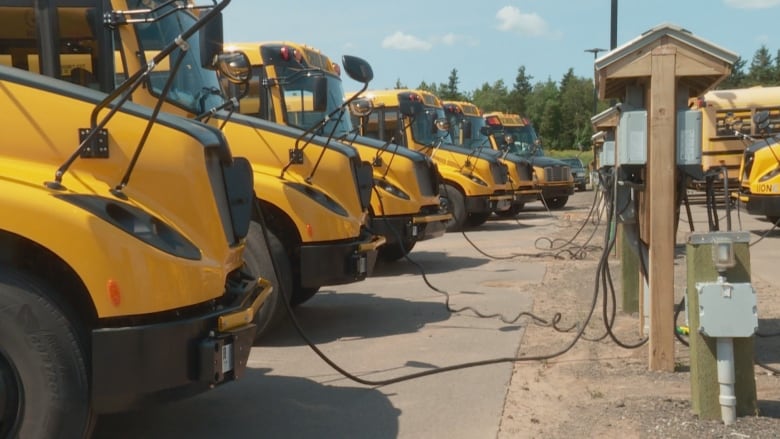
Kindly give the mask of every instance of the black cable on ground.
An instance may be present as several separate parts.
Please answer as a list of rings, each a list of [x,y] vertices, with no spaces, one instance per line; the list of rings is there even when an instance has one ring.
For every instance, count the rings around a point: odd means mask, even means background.
[[[288,300],[284,300],[285,308],[296,331],[304,341],[325,363],[346,378],[358,383],[371,386],[383,386],[441,373],[474,367],[502,363],[512,363],[524,361],[538,361],[550,359],[565,354],[574,346],[581,337],[588,322],[581,325],[579,329],[571,341],[561,349],[548,354],[531,356],[502,357],[451,365],[383,380],[370,380],[356,376],[340,366],[321,351],[308,337],[298,321]],[[266,242],[268,242],[267,228],[261,204],[256,203],[256,208]],[[275,276],[280,279],[277,264],[271,259]],[[595,307],[595,294],[591,313]]]
[[[529,312],[520,312],[515,317],[510,319],[499,313],[487,314],[483,313],[472,307],[468,306],[456,309],[451,307],[450,302],[450,293],[435,286],[430,282],[424,269],[421,264],[411,258],[408,252],[403,256],[406,260],[417,268],[424,282],[429,288],[445,297],[445,307],[449,313],[459,313],[467,311],[471,311],[476,317],[483,318],[497,318],[505,324],[513,324],[523,317],[529,317],[537,326],[551,327],[560,332],[569,332],[573,330],[575,326],[568,328],[561,328],[557,325],[562,319],[562,314],[556,313],[549,321]],[[400,232],[390,225],[388,227],[398,242],[402,242]],[[374,187],[374,190],[377,195],[381,209],[384,213],[384,208],[380,193]]]
[[[593,316],[599,296],[599,281],[598,276],[594,283],[594,290],[587,317],[582,323],[576,324],[569,330],[562,330],[556,327],[562,315],[558,312],[550,323],[529,313],[520,313],[531,317],[538,324],[554,327],[561,332],[569,332],[576,327],[577,331],[571,341],[562,348],[549,354],[529,356],[501,357],[465,363],[456,364],[382,380],[370,380],[356,376],[340,366],[321,351],[308,337],[295,316],[291,305],[288,300],[283,301],[289,317],[296,331],[308,346],[329,366],[346,378],[358,383],[371,386],[382,386],[461,369],[501,363],[513,363],[525,361],[542,361],[560,356],[571,350],[578,341],[583,338],[584,333]],[[609,241],[610,245],[606,246],[599,261],[599,271],[603,270],[607,265],[609,254],[615,243],[614,235]],[[640,346],[645,343],[646,339],[635,345],[628,345],[619,341],[611,331],[611,322],[615,320],[605,318],[604,322],[608,333],[613,340],[623,347],[631,348]],[[256,203],[256,208],[266,242],[268,242],[267,228],[261,204]],[[271,257],[275,277],[280,278],[277,265]],[[449,310],[449,296],[445,291],[444,293],[447,298],[447,306]],[[420,267],[406,255],[407,259],[414,264]],[[438,291],[428,283],[426,278],[426,283],[436,291]],[[614,288],[612,288],[614,302]],[[604,300],[607,298],[605,290]]]

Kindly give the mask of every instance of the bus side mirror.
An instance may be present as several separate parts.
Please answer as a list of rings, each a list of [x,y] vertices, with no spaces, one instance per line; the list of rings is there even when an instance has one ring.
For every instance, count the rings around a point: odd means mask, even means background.
[[[318,112],[323,112],[327,110],[328,88],[327,78],[323,76],[312,77],[313,83],[313,87],[312,91],[313,95],[313,111]]]
[[[347,55],[342,56],[342,63],[345,71],[350,78],[365,85],[373,79],[373,71],[369,63],[363,59],[355,56]]]
[[[754,117],[754,122],[756,125],[758,132],[764,132],[770,124],[770,116],[769,112],[765,110],[757,111]]]
[[[221,12],[207,22],[199,32],[199,40],[201,64],[203,68],[214,70],[217,69],[217,59],[219,55],[223,53],[223,46],[224,38],[222,14]]]
[[[251,67],[250,62],[247,56],[244,52],[231,52],[227,53],[220,53],[215,56],[214,68],[226,79],[231,83],[240,85],[245,84],[249,81],[251,74]]]
[[[359,117],[363,117],[368,115],[372,112],[373,108],[373,104],[371,100],[367,99],[356,99],[349,104],[350,112],[354,116]]]
[[[423,111],[423,105],[421,102],[413,101],[406,99],[399,99],[399,111],[402,116],[412,117],[417,113]]]

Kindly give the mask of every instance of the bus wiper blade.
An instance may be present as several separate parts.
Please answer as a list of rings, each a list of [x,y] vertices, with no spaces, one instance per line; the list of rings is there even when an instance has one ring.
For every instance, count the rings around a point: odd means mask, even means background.
[[[338,107],[333,110],[320,121],[307,129],[297,138],[293,149],[290,153],[290,159],[286,165],[281,170],[280,178],[283,178],[286,171],[292,164],[297,162],[302,161],[302,151],[310,144],[314,137],[314,132],[324,126],[338,113],[339,115],[337,122],[341,120],[348,105],[362,93],[367,89],[369,83],[365,83],[361,89],[351,97],[344,102]],[[308,179],[312,178],[315,171],[321,160],[324,153],[324,149],[327,148],[334,135],[338,123],[335,123],[333,129],[329,135],[318,160]],[[299,147],[301,140],[308,136],[303,146]]]
[[[217,15],[229,4],[231,0],[224,0],[211,6],[181,5],[177,0],[171,0],[151,9],[128,11],[113,11],[103,19],[109,27],[121,24],[141,22],[151,23],[178,11],[189,9],[210,9],[197,22],[180,34],[169,44],[157,53],[148,64],[146,68],[137,71],[118,86],[94,107],[90,116],[90,130],[73,153],[68,158],[55,172],[54,182],[45,182],[46,186],[53,189],[63,189],[62,180],[65,174],[76,160],[95,139],[122,106],[129,100],[133,93],[151,73],[158,64],[172,53],[175,49],[181,49],[181,55],[178,59],[174,68],[178,69],[185,53],[189,48],[187,41],[191,36]],[[148,122],[147,127],[121,182],[112,192],[120,193],[126,185],[150,130],[152,125],[156,122],[160,108],[171,85],[175,72],[171,68],[169,80],[159,99],[152,116]],[[160,9],[172,5],[172,9],[158,17],[150,16]],[[110,107],[109,112],[98,122],[98,115],[105,107]],[[141,19],[126,18],[135,14],[144,14],[149,16]]]

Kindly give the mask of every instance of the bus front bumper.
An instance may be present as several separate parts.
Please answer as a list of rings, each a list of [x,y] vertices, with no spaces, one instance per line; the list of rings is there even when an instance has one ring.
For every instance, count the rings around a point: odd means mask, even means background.
[[[255,280],[243,275],[240,280],[232,282],[225,296],[234,297],[228,304],[214,304],[207,307],[213,311],[203,312],[183,310],[176,312],[169,312],[160,317],[138,318],[151,321],[142,324],[100,328],[92,330],[92,383],[91,387],[93,406],[96,413],[108,413],[143,407],[150,403],[164,402],[191,396],[226,382],[239,379],[245,371],[249,354],[256,332],[252,319],[272,289],[271,283],[263,279]]]
[[[763,215],[773,217],[780,216],[780,195],[764,195],[746,194],[742,193],[739,195],[739,199],[745,206],[747,212],[753,215]]]
[[[363,280],[373,271],[377,258],[378,248],[388,242],[384,235],[370,235],[359,239],[341,242],[318,244],[305,244],[301,246],[301,258],[300,282],[302,287],[313,288],[329,285],[337,285],[350,283]]]

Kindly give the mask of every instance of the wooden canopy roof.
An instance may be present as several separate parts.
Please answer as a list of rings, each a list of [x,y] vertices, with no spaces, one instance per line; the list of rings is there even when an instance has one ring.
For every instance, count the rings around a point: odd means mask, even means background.
[[[698,37],[687,30],[673,24],[662,24],[651,29],[623,45],[616,48],[594,61],[595,74],[598,82],[600,99],[609,99],[622,98],[627,86],[639,83],[650,76],[653,53],[676,54],[675,74],[681,85],[688,86],[691,96],[701,95],[730,74],[732,66],[738,58],[737,54]]]

